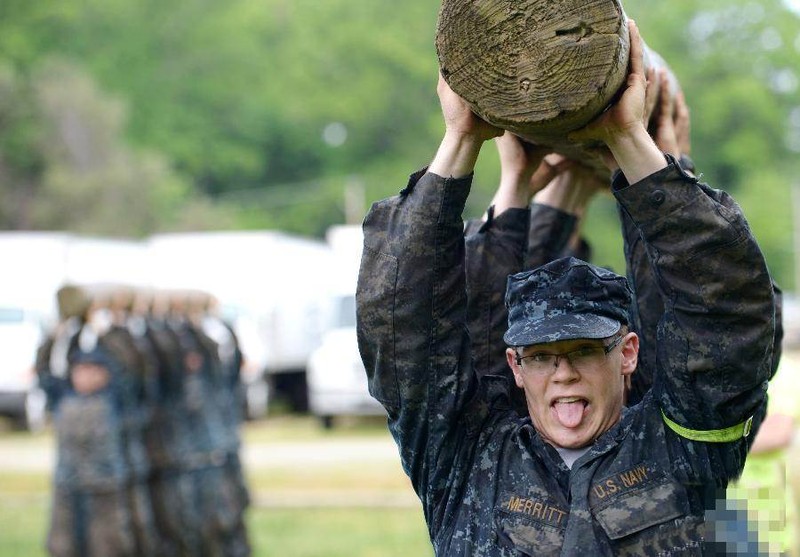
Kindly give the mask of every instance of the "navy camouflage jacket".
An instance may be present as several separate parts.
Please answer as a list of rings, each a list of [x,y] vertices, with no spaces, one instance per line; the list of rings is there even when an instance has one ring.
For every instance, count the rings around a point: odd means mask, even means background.
[[[723,194],[688,176],[672,161],[668,167],[631,186],[620,176],[613,185],[614,195],[641,233],[666,309],[658,326],[653,388],[639,405],[625,409],[620,422],[607,432],[569,470],[553,447],[542,440],[527,417],[520,416],[511,406],[507,379],[488,375],[479,379],[473,365],[467,323],[467,297],[462,213],[472,178],[445,179],[433,174],[415,174],[400,195],[375,204],[364,221],[365,243],[357,294],[359,346],[373,396],[387,408],[390,430],[399,446],[402,464],[420,498],[437,556],[600,555],[702,555],[705,511],[718,488],[740,473],[748,449],[745,424],[757,426],[763,417],[774,336],[774,297],[765,261],[737,205],[718,201]],[[715,443],[689,439],[710,430],[735,440]]]

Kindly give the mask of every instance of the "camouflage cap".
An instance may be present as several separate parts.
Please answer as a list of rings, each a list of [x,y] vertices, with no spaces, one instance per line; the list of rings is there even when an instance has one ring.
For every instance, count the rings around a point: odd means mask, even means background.
[[[508,329],[503,338],[508,346],[522,346],[582,338],[596,339],[609,337],[618,332],[623,324],[629,324],[629,311],[632,295],[626,279],[612,272],[575,258],[569,257],[553,261],[534,270],[518,273],[509,277],[506,291],[505,304],[508,310]]]

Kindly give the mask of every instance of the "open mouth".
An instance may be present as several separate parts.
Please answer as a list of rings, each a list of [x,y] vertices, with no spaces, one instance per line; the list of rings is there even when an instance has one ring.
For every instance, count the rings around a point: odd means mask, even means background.
[[[583,419],[588,405],[588,401],[580,397],[562,397],[554,399],[551,408],[555,415],[558,422],[565,428],[574,428],[579,426]]]

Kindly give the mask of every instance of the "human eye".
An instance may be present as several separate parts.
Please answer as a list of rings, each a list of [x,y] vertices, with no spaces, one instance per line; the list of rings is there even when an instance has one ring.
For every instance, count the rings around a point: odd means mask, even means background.
[[[601,353],[601,349],[597,346],[591,345],[584,345],[579,347],[575,350],[570,353],[571,357],[579,359],[591,359],[597,356]]]
[[[549,362],[552,359],[553,355],[548,353],[542,352],[536,352],[526,357],[533,363],[540,364]]]

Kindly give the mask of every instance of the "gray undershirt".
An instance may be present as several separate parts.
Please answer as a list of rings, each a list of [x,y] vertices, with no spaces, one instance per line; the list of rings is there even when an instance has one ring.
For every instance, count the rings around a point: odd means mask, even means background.
[[[569,449],[565,448],[555,447],[557,451],[566,465],[571,469],[574,462],[590,450],[591,446],[578,449]]]

